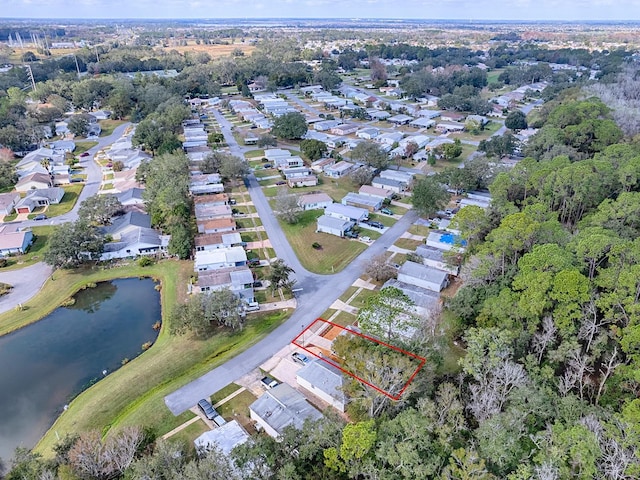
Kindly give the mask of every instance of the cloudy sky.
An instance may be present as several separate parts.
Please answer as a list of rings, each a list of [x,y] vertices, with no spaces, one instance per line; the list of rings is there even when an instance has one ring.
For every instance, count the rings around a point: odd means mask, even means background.
[[[525,20],[640,20],[640,0],[223,0],[4,0],[0,0],[0,17],[41,18],[266,18],[383,18]]]

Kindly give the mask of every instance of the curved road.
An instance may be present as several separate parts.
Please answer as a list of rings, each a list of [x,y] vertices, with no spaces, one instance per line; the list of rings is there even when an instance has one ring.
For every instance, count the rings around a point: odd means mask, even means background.
[[[248,190],[276,254],[295,270],[296,288],[303,288],[297,296],[298,305],[291,317],[262,340],[218,367],[165,397],[165,403],[174,415],[179,415],[197,403],[200,399],[211,395],[259,366],[292,341],[301,330],[327,310],[334,300],[358,278],[372,258],[384,252],[417,219],[417,215],[413,210],[408,212],[341,272],[333,275],[321,275],[312,273],[302,267],[275,218],[258,182],[254,175],[249,175]],[[231,125],[216,111],[216,117],[232,153],[239,156],[243,156],[243,148],[236,143],[231,133]]]
[[[7,294],[0,297],[0,313],[6,312],[27,301],[37,294],[52,272],[52,268],[44,263],[40,262],[30,266],[16,270],[0,272],[0,282],[7,283],[13,286],[12,290]],[[102,172],[100,166],[93,160],[96,153],[101,149],[111,144],[121,136],[130,123],[125,123],[115,129],[111,135],[99,138],[97,145],[88,150],[89,156],[83,157],[81,163],[85,168],[87,175],[86,183],[79,196],[73,209],[65,214],[51,219],[49,225],[56,225],[67,222],[75,221],[78,217],[77,212],[82,201],[96,194],[99,190],[102,179]],[[20,222],[13,222],[10,224],[21,227],[43,226],[43,221],[28,220]]]

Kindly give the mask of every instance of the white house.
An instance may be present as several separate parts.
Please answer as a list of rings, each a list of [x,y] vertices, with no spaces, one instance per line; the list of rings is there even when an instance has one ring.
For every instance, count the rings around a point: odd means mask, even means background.
[[[379,129],[378,129],[374,127],[369,127],[367,128],[363,128],[357,131],[355,136],[362,139],[371,140],[375,138],[379,135]]]
[[[351,192],[346,193],[348,194],[340,201],[344,205],[348,205],[363,208],[369,211],[369,212],[373,212],[381,208],[383,200],[382,198]]]
[[[317,220],[317,227],[316,232],[325,233],[341,237],[344,237],[346,232],[352,228],[355,224],[353,221],[342,218],[326,215],[322,215]]]
[[[369,214],[368,210],[362,208],[336,203],[328,205],[325,209],[325,215],[350,221],[356,222],[360,222],[368,218]]]
[[[145,255],[152,255],[165,252],[171,236],[163,235],[159,235],[158,232],[150,228],[136,227],[121,234],[118,240],[111,242],[105,244],[103,253],[101,255],[100,259],[104,261],[119,258],[128,258]]]
[[[9,225],[0,226],[0,256],[6,256],[16,254],[22,254],[26,252],[33,241],[33,232],[29,229],[18,229]]]
[[[217,269],[226,268],[237,267],[246,265],[247,261],[246,251],[240,246],[235,247],[230,247],[211,250],[199,251],[195,252],[194,270],[199,272]]]
[[[416,248],[415,253],[421,257],[423,264],[440,270],[446,271],[453,275],[457,275],[459,271],[459,268],[448,263],[444,255],[444,251],[438,248],[426,245],[421,245]]]
[[[293,188],[298,187],[305,187],[316,186],[318,183],[318,179],[315,175],[311,174],[304,176],[298,176],[292,177],[287,179],[287,183],[289,187]]]
[[[249,406],[250,418],[256,422],[265,432],[274,438],[278,438],[282,434],[285,427],[290,426],[300,429],[305,420],[319,420],[323,415],[309,403],[302,394],[297,391],[287,383],[282,383],[267,391],[259,398]]]
[[[247,265],[203,271],[199,271],[197,284],[200,292],[205,293],[224,289],[228,289],[246,303],[251,303],[255,301],[255,296],[253,288],[254,279],[253,274]]]
[[[316,359],[303,367],[296,373],[296,380],[299,385],[342,412],[345,411],[347,400],[346,396],[342,388],[344,381],[342,373],[338,368],[321,359]]]
[[[213,250],[221,248],[227,248],[235,246],[243,246],[244,242],[242,240],[240,233],[235,232],[231,233],[213,233],[196,235],[194,241],[196,251],[200,251]]]
[[[303,195],[299,198],[298,202],[299,206],[306,210],[323,209],[334,202],[332,199],[327,193],[319,192],[321,193],[314,193]]]
[[[339,178],[344,176],[350,172],[354,167],[355,165],[352,163],[344,161],[341,161],[333,165],[330,165],[324,168],[324,174],[332,178]]]
[[[467,243],[456,235],[450,232],[436,230],[429,233],[426,241],[426,245],[432,247],[447,251],[455,249],[462,251]]]
[[[400,193],[406,190],[406,184],[403,182],[378,176],[371,181],[372,186],[380,189],[384,189],[392,191],[394,193]]]
[[[398,272],[397,280],[406,283],[420,287],[435,292],[439,292],[448,286],[449,281],[447,272],[425,265],[409,261],[405,261]]]
[[[198,437],[194,442],[199,455],[214,449],[219,449],[223,454],[228,456],[235,447],[245,443],[251,438],[243,427],[235,419],[217,428],[207,431]]]
[[[64,189],[57,187],[50,188],[29,190],[24,198],[21,198],[15,205],[15,210],[19,213],[30,213],[36,208],[60,203],[65,193]]]
[[[13,211],[16,204],[20,199],[20,195],[15,192],[6,193],[0,194],[0,215],[10,215]]]
[[[398,181],[403,183],[408,186],[413,181],[414,175],[411,173],[400,170],[396,170],[384,169],[379,174],[380,177]]]

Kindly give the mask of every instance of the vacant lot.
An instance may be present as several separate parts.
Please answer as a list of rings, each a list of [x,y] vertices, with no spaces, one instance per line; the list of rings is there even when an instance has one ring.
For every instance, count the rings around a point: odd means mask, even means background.
[[[174,50],[184,54],[187,52],[206,52],[213,58],[225,57],[231,55],[236,50],[242,51],[246,56],[255,50],[255,46],[241,43],[237,43],[226,45],[215,44],[213,45],[197,44],[191,41],[185,46],[172,46],[164,47],[164,50],[170,51]]]
[[[307,269],[315,273],[328,274],[342,270],[360,253],[368,247],[362,243],[342,238],[333,235],[322,233],[316,233],[316,219],[324,213],[319,210],[303,212],[298,223],[291,225],[281,221],[283,230],[302,265]],[[321,245],[321,249],[313,249],[312,244],[317,243]]]

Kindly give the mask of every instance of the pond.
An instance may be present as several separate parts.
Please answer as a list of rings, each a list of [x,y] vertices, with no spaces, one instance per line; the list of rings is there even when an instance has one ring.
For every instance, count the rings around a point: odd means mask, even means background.
[[[47,430],[73,397],[93,383],[121,366],[124,358],[132,359],[141,353],[144,342],[153,342],[158,334],[153,325],[161,319],[160,295],[153,280],[132,278],[99,283],[96,287],[78,292],[74,306],[59,308],[40,321],[0,338],[0,457],[8,464],[17,446],[31,448]]]

